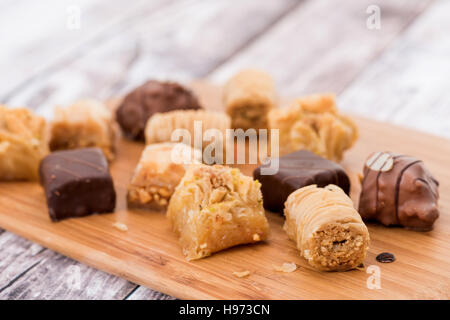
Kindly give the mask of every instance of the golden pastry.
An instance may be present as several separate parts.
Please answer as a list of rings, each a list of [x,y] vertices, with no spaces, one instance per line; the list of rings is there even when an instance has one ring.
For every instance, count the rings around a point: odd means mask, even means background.
[[[66,108],[56,108],[54,119],[51,124],[51,132],[50,147],[51,151],[92,147],[96,147],[101,148],[109,162],[112,161],[115,155],[115,144],[116,130],[111,111],[101,102],[94,100],[80,100]]]
[[[342,160],[344,151],[352,147],[358,137],[358,131],[356,125],[350,118],[340,114],[337,109],[334,95],[330,94],[325,94],[321,95],[314,95],[298,99],[288,109],[275,109],[270,112],[269,117],[269,129],[279,129],[279,145],[280,155],[282,155],[303,149],[311,151],[330,160],[337,161]]]
[[[246,130],[251,128],[258,129],[267,129],[267,118],[268,112],[276,106],[277,100],[277,96],[274,81],[270,75],[263,71],[251,69],[246,69],[238,73],[231,78],[224,87],[223,100],[227,114],[232,118],[232,127],[236,129],[239,128]]]
[[[204,151],[203,162],[208,164],[217,163],[223,164],[225,160],[226,141],[226,130],[230,128],[231,120],[226,114],[219,112],[199,110],[178,110],[164,113],[158,113],[154,115],[148,120],[145,131],[146,143],[148,144],[160,142],[181,142]],[[220,154],[215,151],[221,151]]]
[[[179,237],[184,253],[188,260],[200,259],[218,251],[241,244],[252,243],[267,239],[269,228],[262,204],[262,197],[260,189],[260,183],[247,176],[243,175],[238,169],[217,165],[212,166],[202,165],[192,165],[188,170],[178,186],[170,201],[167,214],[174,230]]]
[[[364,261],[369,243],[369,233],[359,214],[354,208],[351,200],[338,186],[330,185],[324,188],[318,188],[315,184],[297,190],[290,195],[285,204],[285,215],[286,219],[284,228],[291,240],[295,241],[301,254],[313,268],[324,271],[343,271],[356,268]]]
[[[129,207],[146,208],[148,209],[161,210],[166,208],[170,198],[178,184],[184,175],[188,166],[193,163],[197,164],[201,163],[201,152],[181,143],[160,143],[148,145],[144,150],[135,171],[128,189],[128,193],[127,198]]]
[[[5,106],[0,105],[0,180],[38,180],[39,176],[38,169],[41,159],[48,154],[48,140],[45,119],[24,108],[16,109],[9,109]]]

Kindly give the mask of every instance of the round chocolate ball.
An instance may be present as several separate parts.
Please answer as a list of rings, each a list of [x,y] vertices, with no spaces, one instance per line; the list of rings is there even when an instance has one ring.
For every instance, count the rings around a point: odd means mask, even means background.
[[[171,82],[162,82],[154,80],[149,80],[126,95],[123,101],[116,111],[116,118],[125,136],[130,139],[138,141],[145,141],[144,132],[147,121],[153,114],[160,112],[165,112],[183,109],[200,109],[201,107],[195,95],[189,90],[177,83]]]

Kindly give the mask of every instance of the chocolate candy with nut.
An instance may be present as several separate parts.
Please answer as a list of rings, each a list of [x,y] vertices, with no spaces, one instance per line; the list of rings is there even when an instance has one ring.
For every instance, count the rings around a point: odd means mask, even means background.
[[[432,229],[434,223],[439,216],[438,201],[439,197],[438,182],[427,169],[422,161],[413,157],[386,152],[378,152],[373,154],[367,159],[364,169],[364,177],[362,183],[362,192],[360,197],[359,210],[362,217],[367,220],[376,220],[387,226],[401,226],[420,231],[426,231]]]

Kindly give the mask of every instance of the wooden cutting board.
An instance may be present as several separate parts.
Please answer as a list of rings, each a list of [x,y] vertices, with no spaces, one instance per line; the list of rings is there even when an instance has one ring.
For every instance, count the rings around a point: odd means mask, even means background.
[[[341,273],[331,272],[318,272],[311,269],[299,255],[293,242],[289,241],[282,228],[283,218],[279,215],[267,212],[271,227],[271,234],[267,243],[235,247],[198,261],[186,262],[179,245],[163,213],[127,209],[125,200],[126,188],[144,145],[123,140],[119,144],[117,160],[112,164],[111,169],[118,195],[117,208],[115,214],[104,214],[54,223],[50,222],[42,188],[36,183],[0,183],[0,227],[8,230],[86,264],[176,297],[187,299],[425,299],[450,299],[450,141],[429,135],[370,120],[354,117],[360,129],[361,137],[355,147],[346,154],[343,164],[353,180],[352,197],[356,203],[360,189],[357,176],[362,169],[364,160],[371,152],[388,150],[413,155],[424,160],[427,166],[440,182],[440,201],[441,215],[432,231],[423,233],[369,224],[371,243],[365,266],[375,265],[380,268],[381,289],[369,289],[366,284],[371,275],[364,270],[355,270]],[[207,108],[220,109],[220,88],[202,83],[194,83],[193,87]],[[295,262],[299,267],[294,273],[281,273],[274,270],[273,265],[280,265],[285,262]],[[393,264],[383,264],[376,262],[375,257],[382,252],[391,252],[398,258]],[[248,270],[252,273],[246,278],[237,278],[232,272]],[[129,230],[125,232],[112,227],[116,221],[126,224]],[[250,175],[253,168],[247,167],[242,171]]]

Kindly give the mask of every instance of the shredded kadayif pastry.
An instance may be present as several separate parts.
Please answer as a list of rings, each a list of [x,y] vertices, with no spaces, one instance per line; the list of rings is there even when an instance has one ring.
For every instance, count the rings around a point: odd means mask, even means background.
[[[281,155],[303,149],[311,151],[330,160],[338,161],[342,160],[344,151],[352,147],[358,137],[358,131],[356,125],[350,118],[340,114],[337,109],[334,95],[330,94],[324,94],[320,95],[313,95],[298,99],[288,109],[273,109],[269,114],[268,120],[270,129],[279,129],[279,150]]]

